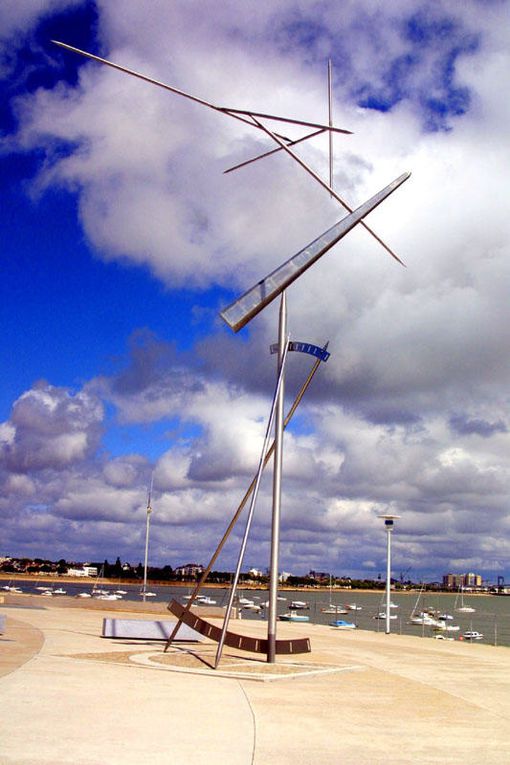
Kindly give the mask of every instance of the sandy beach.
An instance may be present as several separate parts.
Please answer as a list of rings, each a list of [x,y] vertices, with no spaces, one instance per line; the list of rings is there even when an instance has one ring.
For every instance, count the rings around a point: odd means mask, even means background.
[[[278,658],[277,666],[267,665],[259,656],[226,649],[218,672],[208,668],[216,647],[210,642],[179,647],[164,655],[160,642],[102,639],[102,620],[109,612],[92,608],[63,608],[54,602],[34,605],[32,597],[30,606],[2,604],[0,613],[7,618],[0,651],[0,696],[3,710],[0,725],[0,760],[3,765],[118,764],[224,765],[268,764],[316,765],[386,763],[502,763],[508,760],[510,733],[510,651],[505,648],[359,631],[343,632],[321,625],[279,624],[279,637],[310,636],[313,652],[304,655]],[[264,637],[265,622],[234,621],[232,629],[242,633]],[[131,616],[138,619],[162,618],[139,612]]]

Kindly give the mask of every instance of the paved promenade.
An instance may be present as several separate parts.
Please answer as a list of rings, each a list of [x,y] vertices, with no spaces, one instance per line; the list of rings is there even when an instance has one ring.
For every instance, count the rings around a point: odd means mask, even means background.
[[[163,655],[161,644],[125,640],[109,641],[100,637],[104,611],[59,607],[56,601],[33,608],[0,606],[0,613],[7,616],[5,633],[0,636],[0,763],[4,765],[118,765],[339,765],[455,763],[483,765],[510,762],[510,649],[368,632],[342,632],[320,625],[279,624],[279,637],[311,636],[312,654],[280,658],[276,668],[227,648],[219,673],[207,669],[216,647],[208,643]],[[265,624],[257,621],[236,621],[231,624],[235,631],[263,636]],[[135,614],[134,618],[152,618],[147,614]]]

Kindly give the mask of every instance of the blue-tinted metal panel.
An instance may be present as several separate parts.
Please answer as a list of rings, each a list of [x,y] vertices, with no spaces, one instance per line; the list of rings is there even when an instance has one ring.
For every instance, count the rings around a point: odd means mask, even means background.
[[[222,311],[220,315],[227,324],[236,332],[244,326],[333,246],[357,224],[405,181],[410,177],[410,173],[405,173],[390,184],[317,238],[246,292],[233,303]]]

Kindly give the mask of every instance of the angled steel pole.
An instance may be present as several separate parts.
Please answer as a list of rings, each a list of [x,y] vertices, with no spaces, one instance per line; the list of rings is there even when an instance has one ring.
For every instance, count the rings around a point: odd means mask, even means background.
[[[224,533],[222,538],[195,588],[185,606],[185,613],[191,609],[196,596],[205,583],[214,565],[253,491],[257,480],[257,475],[255,475],[228,526]],[[317,358],[295,398],[293,403],[284,421],[284,429],[286,428],[303,397],[320,365],[322,360]],[[175,637],[181,623],[181,619],[178,619],[173,631],[167,640],[164,651],[167,651]],[[274,439],[264,458],[264,469],[274,453],[275,444]],[[329,341],[323,346],[323,350],[327,349]]]
[[[282,354],[281,362],[270,413],[257,473],[256,479],[239,554],[236,569],[226,610],[221,635],[218,644],[215,662],[216,669],[220,661],[236,590],[238,585],[240,574],[257,499],[260,482],[263,473],[265,457],[268,451],[270,436],[275,416],[278,410],[278,406],[283,383],[286,359],[288,351],[288,338],[286,338]]]
[[[284,397],[284,371],[283,366],[285,357],[287,330],[287,315],[286,292],[282,291],[279,314],[278,353],[278,375],[282,377],[276,409],[275,424],[275,447],[274,458],[273,491],[272,527],[271,540],[270,579],[269,606],[268,619],[268,642],[267,663],[274,663],[276,656],[277,593],[278,593],[280,518],[281,510],[281,483],[283,452],[283,419]]]
[[[242,162],[223,171],[224,175],[242,168],[261,159],[266,158],[283,150],[279,147],[265,152]],[[322,133],[326,132],[326,129],[320,129],[292,141],[288,141],[287,145],[294,146],[305,141],[322,134]]]
[[[329,126],[333,126],[332,115],[332,63],[330,58],[328,61],[328,106]],[[329,131],[329,185],[332,190],[333,188],[333,136],[331,131]]]
[[[258,117],[280,122],[319,129],[331,130],[343,134],[349,135],[353,132],[345,129],[323,125],[319,123],[289,118],[270,114],[230,108],[218,106],[202,98],[195,96],[175,87],[131,69],[57,40],[51,40],[52,43],[62,48],[105,65],[176,94],[238,120],[253,127],[254,125],[251,115]]]
[[[286,144],[272,131],[264,125],[252,114],[253,122],[264,132],[268,135],[307,172],[324,188],[329,192],[331,196],[337,200],[350,214],[354,210],[314,171]],[[381,238],[361,219],[360,223],[385,250],[396,260],[402,265],[406,266],[401,260]]]

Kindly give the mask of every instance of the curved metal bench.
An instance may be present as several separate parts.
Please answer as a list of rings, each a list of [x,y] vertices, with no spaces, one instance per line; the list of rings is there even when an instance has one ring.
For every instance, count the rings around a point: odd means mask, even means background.
[[[168,610],[182,622],[192,629],[215,642],[219,642],[222,630],[218,627],[209,623],[173,599],[168,606]],[[225,638],[224,645],[245,651],[268,654],[268,639],[262,639],[236,634],[227,630]],[[307,653],[311,651],[310,638],[299,638],[291,640],[276,640],[276,654],[292,654]]]

